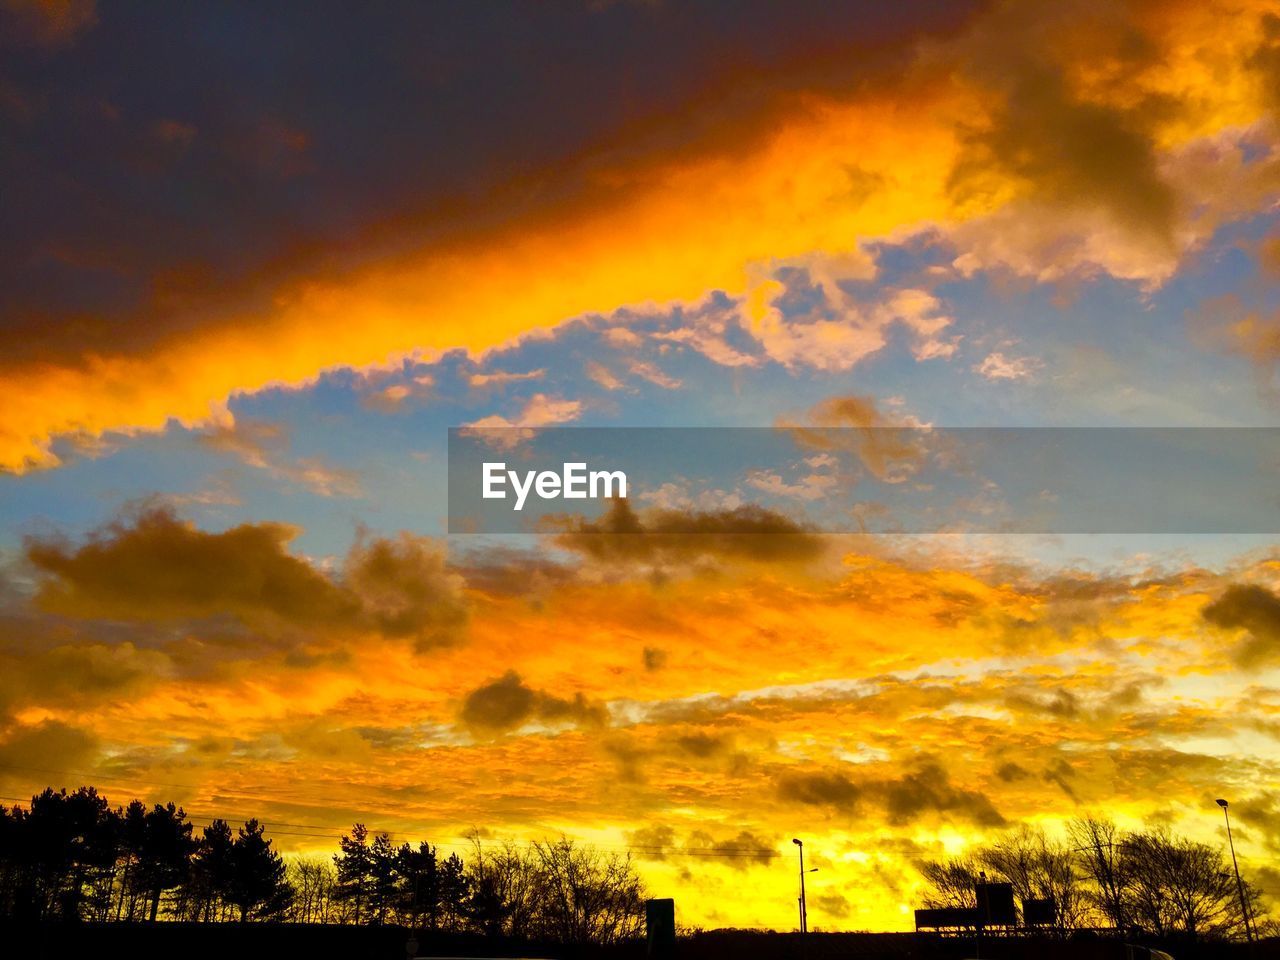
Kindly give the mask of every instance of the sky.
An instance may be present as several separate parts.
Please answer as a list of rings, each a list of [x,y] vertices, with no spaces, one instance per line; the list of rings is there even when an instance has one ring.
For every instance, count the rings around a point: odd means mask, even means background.
[[[1232,523],[1010,534],[997,525],[908,533],[828,533],[807,521],[839,491],[923,478],[887,473],[875,450],[813,445],[792,460],[726,465],[734,431],[716,430],[705,478],[672,468],[589,517],[496,537],[465,532],[449,511],[450,430],[513,434],[517,446],[566,428],[742,428],[932,437],[949,428],[1194,428],[1213,438],[1280,424],[1280,9],[1252,0],[846,4],[597,0],[556,4],[156,4],[0,0],[0,797],[17,803],[43,787],[95,783],[113,802],[178,800],[196,819],[260,817],[284,851],[327,851],[351,822],[460,850],[469,832],[519,842],[561,834],[634,854],[648,886],[689,925],[795,927],[794,837],[804,838],[813,929],[909,930],[923,859],[952,855],[1024,823],[1052,828],[1087,812],[1225,841],[1214,797],[1230,797],[1242,868],[1280,897],[1280,544],[1266,448],[1255,484],[1207,463],[1178,507]],[[1141,501],[1149,478],[1086,451],[1072,467]]]

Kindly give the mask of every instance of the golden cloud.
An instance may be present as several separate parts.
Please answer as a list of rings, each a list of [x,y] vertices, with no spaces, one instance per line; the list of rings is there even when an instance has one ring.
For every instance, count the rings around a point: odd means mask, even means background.
[[[401,253],[366,266],[278,280],[266,307],[231,296],[190,308],[210,317],[195,325],[187,311],[158,319],[143,343],[90,351],[67,336],[64,348],[37,359],[16,356],[1,366],[7,390],[0,430],[0,467],[16,472],[56,464],[55,438],[160,430],[173,420],[190,425],[223,418],[228,397],[274,385],[306,385],[324,370],[342,366],[364,369],[461,346],[478,353],[588,313],[606,313],[625,305],[692,303],[714,289],[758,303],[767,321],[770,265],[813,254],[847,254],[869,241],[940,228],[958,248],[957,269],[1002,266],[1045,278],[1047,254],[1057,270],[1098,269],[1153,284],[1213,225],[1275,193],[1274,162],[1245,164],[1245,151],[1220,139],[1245,129],[1262,137],[1272,156],[1276,33],[1274,9],[1264,0],[998,5],[961,35],[915,46],[892,72],[853,86],[856,92],[798,95],[781,76],[770,114],[741,122],[749,136],[700,139],[664,153],[619,150],[614,156],[643,158],[596,166],[550,208],[479,220],[447,242],[413,242],[435,223],[399,223]],[[845,363],[862,349],[843,329],[833,340],[820,329],[802,341],[820,362]],[[915,302],[891,310],[932,338],[944,318],[916,294]],[[1200,208],[1206,184],[1228,199],[1207,214]],[[1201,162],[1213,144],[1223,145],[1208,168]],[[994,76],[991,63],[1015,68]]]

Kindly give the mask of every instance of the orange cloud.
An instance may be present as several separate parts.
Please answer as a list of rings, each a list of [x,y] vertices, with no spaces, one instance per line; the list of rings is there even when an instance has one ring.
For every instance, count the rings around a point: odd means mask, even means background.
[[[14,472],[56,464],[55,437],[159,430],[172,420],[191,425],[222,416],[228,397],[274,385],[303,385],[333,366],[364,368],[456,347],[481,352],[580,315],[634,305],[694,302],[716,288],[756,303],[764,333],[790,359],[801,349],[820,365],[846,364],[867,347],[853,325],[809,330],[801,340],[768,319],[770,266],[817,253],[849,254],[862,244],[927,228],[943,230],[959,248],[958,270],[1001,266],[1044,277],[1049,255],[1055,271],[1089,266],[1142,282],[1158,282],[1206,229],[1275,191],[1274,163],[1246,163],[1235,131],[1252,130],[1273,148],[1262,122],[1275,105],[1267,84],[1275,42],[1265,1],[1223,0],[1218,3],[1004,5],[956,39],[922,44],[898,74],[879,76],[852,94],[785,97],[786,110],[746,141],[720,139],[700,152],[696,144],[645,163],[589,166],[587,185],[554,206],[496,226],[483,225],[360,269],[278,283],[267,307],[209,306],[212,319],[193,328],[185,316],[158,325],[145,346],[78,352],[73,339],[55,356],[13,360],[2,367],[7,396],[0,422],[0,466]],[[918,327],[926,354],[946,351],[937,334],[945,319],[917,296],[889,312]],[[1225,199],[1206,212],[1199,200],[1207,182]],[[993,78],[988,65],[1012,58],[1015,69]],[[412,249],[413,223],[400,249]]]
[[[1270,750],[1280,698],[1235,661],[1237,640],[1204,624],[1261,638],[1273,627],[1275,557],[1253,557],[1222,570],[1042,573],[1004,561],[949,554],[940,546],[896,554],[867,540],[831,538],[821,556],[732,559],[731,553],[654,573],[646,557],[527,559],[498,553],[453,569],[434,545],[416,538],[358,540],[339,571],[323,572],[287,552],[287,531],[244,527],[214,535],[159,517],[118,527],[79,547],[40,544],[32,559],[48,578],[31,605],[9,597],[0,655],[0,785],[6,793],[98,778],[113,798],[177,799],[198,815],[263,816],[280,827],[284,849],[327,849],[352,820],[433,842],[458,843],[474,824],[517,841],[560,831],[614,846],[637,843],[647,879],[681,898],[691,922],[788,926],[794,873],[782,867],[799,817],[827,898],[865,892],[822,923],[900,930],[916,891],[912,861],[961,849],[1020,821],[1051,821],[1097,806],[1134,823],[1151,814],[1202,823],[1196,804],[1214,788],[1255,795],[1279,773]],[[272,640],[281,620],[310,633],[333,629],[291,605],[263,611],[253,571],[299,584],[283,594],[315,611],[335,602],[359,606],[342,649],[307,643],[282,652]],[[242,612],[255,640],[209,670],[216,626],[179,618],[203,612],[211,590],[220,609]],[[442,645],[403,642],[433,628],[453,630],[465,608],[466,640]],[[690,540],[698,523],[672,531]]]

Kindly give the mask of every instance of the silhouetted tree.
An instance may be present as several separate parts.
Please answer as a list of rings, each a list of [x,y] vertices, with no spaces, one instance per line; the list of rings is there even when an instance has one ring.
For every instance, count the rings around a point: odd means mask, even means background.
[[[470,898],[470,889],[464,861],[457,853],[453,853],[447,859],[437,862],[439,916],[440,928],[451,930],[460,930],[465,922],[467,906]]]
[[[360,923],[366,920],[372,880],[372,857],[369,849],[367,828],[362,824],[356,822],[350,835],[343,835],[339,841],[340,853],[333,857],[337,875],[335,893],[338,900],[348,906],[352,923]]]
[[[397,853],[387,833],[379,833],[374,838],[368,849],[369,857],[369,922],[380,925],[385,924],[390,912],[396,908],[399,897],[397,863]]]
[[[121,815],[120,834],[120,847],[117,870],[119,879],[116,908],[116,919],[133,920],[139,900],[146,902],[140,870],[144,849],[146,829],[146,806],[140,801],[135,799],[128,804]]]
[[[1086,902],[1073,852],[1065,845],[1049,838],[1042,829],[1023,826],[980,850],[978,860],[988,871],[1012,884],[1017,902],[1022,903],[1029,899],[1048,899],[1054,903],[1056,918],[1054,926],[1062,932],[1076,929],[1085,924]]]
[[[436,850],[427,843],[422,841],[415,850],[406,842],[396,850],[396,870],[401,879],[399,912],[412,928],[422,927],[425,916],[427,928],[434,930],[439,929],[439,875]]]
[[[162,806],[158,804],[145,815],[137,868],[140,885],[149,895],[149,918],[153,923],[157,918],[162,895],[166,891],[184,883],[195,844],[192,835],[193,825],[187,822],[185,812],[171,802]]]
[[[20,846],[22,834],[20,820],[23,814],[20,809],[14,808],[12,812],[7,808],[0,806],[0,917],[14,917],[20,914],[20,901],[23,882],[22,859],[20,855]]]
[[[563,836],[558,841],[532,844],[537,880],[539,908],[533,934],[563,943],[609,945],[637,937],[642,930],[644,914],[644,889],[629,854],[605,853],[593,848],[580,846]]]
[[[231,886],[233,875],[232,853],[233,837],[231,827],[225,820],[216,819],[203,829],[201,838],[197,842],[187,881],[184,885],[185,914],[190,920],[209,921],[222,918],[226,896]]]
[[[929,908],[950,908],[971,909],[977,906],[975,887],[979,879],[980,869],[972,857],[963,857],[939,861],[925,861],[918,864],[918,868],[925,880],[931,885],[924,897],[924,905]]]
[[[99,796],[93,787],[82,787],[69,797],[74,819],[81,827],[76,839],[77,844],[72,916],[79,916],[82,911],[95,920],[103,920],[109,917],[122,833],[122,823],[120,810],[111,810],[106,799]]]
[[[1191,939],[1243,939],[1247,932],[1233,873],[1223,850],[1160,830],[1123,833],[1105,818],[1076,819],[1068,828],[1069,846],[1049,839],[1041,832],[1024,828],[974,850],[971,859],[919,863],[920,872],[932,888],[923,900],[927,906],[974,906],[971,892],[980,866],[992,877],[1011,883],[1018,898],[1053,898],[1062,931],[1094,922],[1108,922],[1120,932]],[[1256,905],[1261,899],[1256,887],[1244,882],[1246,901]]]
[[[238,910],[240,922],[252,919],[280,919],[288,909],[293,899],[293,889],[287,881],[285,864],[280,856],[271,848],[272,842],[264,838],[262,825],[255,819],[249,819],[239,831],[230,851],[231,876],[227,898]]]
[[[334,898],[337,876],[334,864],[327,858],[298,858],[287,863],[287,878],[295,892],[290,918],[293,922],[306,923],[329,923],[337,920],[334,910]]]
[[[454,854],[440,861],[437,849],[422,841],[415,850],[406,842],[396,851],[396,869],[399,876],[400,898],[399,915],[412,927],[424,926],[431,930],[456,929],[465,907],[467,896],[465,869],[461,858]]]
[[[1127,931],[1129,927],[1125,906],[1125,891],[1129,885],[1128,864],[1122,855],[1119,842],[1121,835],[1114,822],[1103,818],[1083,817],[1072,820],[1067,826],[1068,836],[1076,854],[1083,874],[1091,884],[1085,893],[1095,910],[1106,923],[1120,931]]]
[[[1124,891],[1125,912],[1140,929],[1158,936],[1180,936],[1189,939],[1239,937],[1244,935],[1244,921],[1233,873],[1221,851],[1204,844],[1173,836],[1165,830],[1127,834],[1123,839],[1121,847],[1127,881]]]
[[[118,830],[106,801],[91,787],[83,787],[72,793],[47,789],[33,798],[28,812],[14,811],[13,822],[18,858],[20,911],[36,918],[57,917],[66,920],[80,919],[83,904],[90,899],[95,903],[114,866]]]
[[[472,876],[469,883],[469,897],[464,911],[472,927],[479,932],[492,937],[502,936],[507,930],[510,906],[505,896],[502,881],[493,871],[485,871]]]
[[[478,837],[472,837],[473,853],[468,866],[469,895],[465,913],[470,927],[488,936],[525,936],[530,933],[537,907],[536,866],[527,853],[514,844],[507,843],[494,847],[483,847]]]

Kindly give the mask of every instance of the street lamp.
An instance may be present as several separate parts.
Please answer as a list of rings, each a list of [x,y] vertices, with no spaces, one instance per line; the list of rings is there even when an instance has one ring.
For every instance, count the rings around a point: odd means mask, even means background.
[[[805,889],[805,872],[803,858],[803,844],[801,840],[793,838],[793,842],[799,849],[799,871],[800,885],[799,908],[800,933],[807,933],[807,907]]]
[[[1228,810],[1228,801],[1220,798],[1215,801],[1223,810],[1228,834],[1229,846],[1231,852],[1234,872],[1246,930],[1246,937],[1249,942],[1253,942],[1254,936],[1251,926],[1251,919],[1238,867],[1234,846]]]

